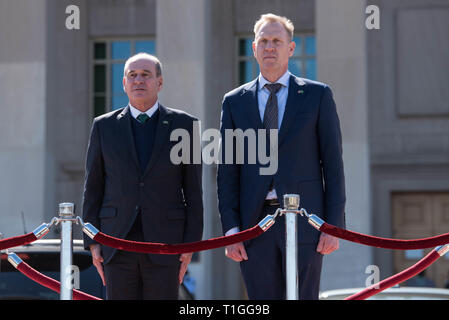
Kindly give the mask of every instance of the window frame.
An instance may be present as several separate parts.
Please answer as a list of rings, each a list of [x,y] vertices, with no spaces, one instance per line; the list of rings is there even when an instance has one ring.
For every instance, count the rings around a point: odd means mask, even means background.
[[[95,103],[94,99],[99,95],[95,91],[95,66],[99,64],[103,64],[106,66],[105,75],[106,78],[104,95],[105,99],[105,113],[112,112],[112,98],[111,67],[114,64],[121,64],[126,62],[126,59],[112,59],[111,44],[114,42],[129,41],[130,45],[131,55],[137,53],[135,50],[135,44],[139,41],[153,41],[155,46],[155,51],[157,50],[156,35],[144,35],[140,36],[108,37],[97,37],[89,39],[89,77],[90,81],[89,86],[89,112],[91,119],[99,115],[95,115]],[[106,59],[95,59],[95,43],[106,42]]]
[[[252,61],[257,64],[257,62],[253,55],[249,56],[240,56],[240,50],[239,44],[241,39],[248,39],[254,40],[254,33],[240,33],[235,36],[235,48],[234,81],[235,85],[238,86],[242,85],[244,83],[240,83],[240,63],[243,61]],[[305,49],[305,41],[306,37],[312,36],[316,38],[316,33],[311,31],[300,32],[294,33],[293,38],[301,38],[301,51],[299,54],[297,46],[293,55],[290,59],[300,60],[301,64],[301,71],[307,70],[305,64],[307,59],[315,59],[316,62],[317,55],[316,53],[317,49],[315,45],[315,55],[310,55],[306,54]],[[252,79],[255,79],[258,75],[258,73],[254,74],[255,70],[258,70],[253,67],[253,75]],[[294,74],[300,77],[305,77],[304,75],[300,75]]]

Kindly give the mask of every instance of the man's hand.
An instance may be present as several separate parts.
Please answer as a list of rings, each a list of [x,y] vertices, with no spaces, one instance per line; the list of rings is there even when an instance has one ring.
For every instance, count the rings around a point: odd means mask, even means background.
[[[90,246],[90,250],[91,252],[93,265],[95,266],[102,280],[104,286],[106,285],[105,280],[104,272],[102,263],[104,260],[102,256],[101,255],[101,248],[99,244],[93,244],[91,245]]]
[[[237,262],[241,262],[243,260],[248,260],[247,254],[243,244],[242,242],[234,244],[225,247],[225,255],[229,258]]]
[[[179,274],[179,283],[181,284],[183,281],[184,276],[187,270],[187,268],[191,260],[193,253],[185,253],[180,255],[180,259],[179,259],[181,262]]]
[[[247,254],[244,246],[242,242],[234,244],[225,247],[225,255],[229,258],[237,262],[240,262],[244,260],[248,260]],[[225,233],[225,236],[230,236],[230,235],[238,233],[240,231],[239,227],[233,227]]]
[[[316,251],[324,255],[329,254],[338,249],[339,247],[339,243],[338,238],[335,237],[324,233],[321,233],[318,245]]]

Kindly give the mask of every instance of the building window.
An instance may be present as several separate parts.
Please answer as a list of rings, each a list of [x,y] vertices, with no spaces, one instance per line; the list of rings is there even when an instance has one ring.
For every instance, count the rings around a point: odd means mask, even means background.
[[[316,36],[309,34],[304,34],[302,35],[295,35],[293,40],[296,44],[296,48],[293,56],[289,60],[289,71],[295,75],[301,77],[316,80]],[[249,37],[238,37],[238,77],[237,81],[240,85],[248,82],[256,78],[260,72],[258,64],[253,55],[252,44],[254,38],[247,36]]]
[[[94,117],[110,111],[119,109],[127,105],[128,101],[127,95],[123,90],[122,84],[124,65],[127,59],[132,55],[137,53],[144,52],[155,55],[155,41],[151,39],[103,39],[98,39],[92,42],[93,80],[92,90],[93,94],[93,113]]]

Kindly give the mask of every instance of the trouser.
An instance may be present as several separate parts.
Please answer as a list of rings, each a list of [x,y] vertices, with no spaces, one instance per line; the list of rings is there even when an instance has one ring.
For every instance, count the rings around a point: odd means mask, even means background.
[[[240,262],[241,271],[247,291],[249,299],[261,300],[266,299],[280,300],[286,298],[286,288],[285,261],[286,257],[285,242],[285,215],[276,217],[276,223],[268,230],[256,238],[249,241],[245,246],[246,251],[248,256],[248,260]],[[318,299],[322,262],[322,254],[316,252],[317,244],[304,244],[298,245],[298,295],[300,300],[314,300]],[[269,214],[273,214],[279,206],[264,206],[262,218]]]
[[[177,300],[178,296],[179,282],[178,278],[179,272],[179,264],[173,266],[157,265],[150,261],[147,254],[128,252],[118,250],[110,262],[104,266],[106,282],[106,292],[108,300],[151,300],[158,299]]]
[[[112,300],[153,300],[157,299],[178,300],[179,280],[179,272],[180,262],[174,265],[159,265],[152,262],[147,254],[117,250],[112,259],[104,267],[105,274],[107,299]],[[144,241],[140,218],[140,216],[138,216],[126,238],[126,239],[136,241]]]

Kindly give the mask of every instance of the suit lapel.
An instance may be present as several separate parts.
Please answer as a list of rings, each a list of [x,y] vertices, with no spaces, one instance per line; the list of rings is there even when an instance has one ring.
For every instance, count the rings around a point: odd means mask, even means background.
[[[261,120],[260,115],[258,104],[258,78],[249,83],[246,89],[245,88],[242,94],[242,97],[244,100],[242,104],[255,129],[264,129],[263,124]]]
[[[158,109],[159,107],[159,114],[158,121],[156,129],[156,134],[154,140],[153,146],[150,159],[146,168],[144,172],[144,176],[149,172],[154,165],[157,159],[160,154],[162,148],[166,142],[168,133],[171,126],[171,112],[166,108],[159,103]]]
[[[131,125],[131,114],[129,105],[124,108],[122,112],[117,116],[119,123],[120,128],[120,132],[125,134],[121,134],[122,138],[122,144],[125,145],[128,149],[132,159],[134,160],[135,164],[140,172],[140,166],[137,155],[134,138]]]
[[[307,93],[307,87],[305,82],[300,78],[298,78],[293,75],[291,75],[289,83],[289,88],[287,100],[284,114],[279,132],[279,139],[278,144],[280,145],[285,137],[288,131],[291,126],[296,120],[296,116],[302,105],[305,97]]]

